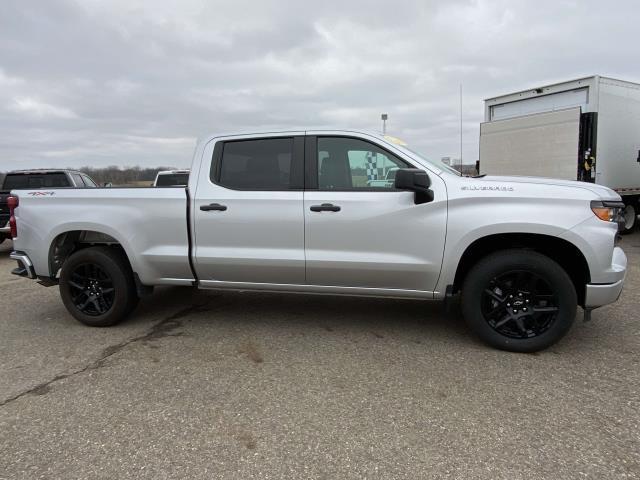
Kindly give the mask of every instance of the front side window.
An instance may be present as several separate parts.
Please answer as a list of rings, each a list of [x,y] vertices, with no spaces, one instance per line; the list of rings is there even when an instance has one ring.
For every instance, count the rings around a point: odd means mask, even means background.
[[[291,188],[291,175],[293,152],[293,138],[272,138],[268,139],[260,139],[225,142],[219,162],[218,171],[216,180],[218,184],[228,188],[243,190],[286,190]]]
[[[398,169],[409,167],[407,163],[395,156],[371,143],[359,139],[340,137],[318,137],[317,141],[318,177],[318,186],[320,190],[340,190],[381,189],[392,190],[394,186],[395,175]]]

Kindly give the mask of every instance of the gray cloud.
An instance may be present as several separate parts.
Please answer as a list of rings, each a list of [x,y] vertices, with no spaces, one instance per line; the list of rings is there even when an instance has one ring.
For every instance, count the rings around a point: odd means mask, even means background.
[[[458,88],[463,83],[463,157],[470,163],[477,158],[479,124],[483,114],[482,99],[500,93],[586,75],[601,74],[639,81],[636,21],[640,8],[635,0],[613,2],[583,1],[468,0],[387,2],[326,0],[320,5],[288,0],[276,2],[184,0],[180,2],[127,0],[97,1],[45,0],[28,2],[7,0],[0,18],[0,170],[28,167],[102,165],[189,165],[196,137],[212,132],[293,126],[317,126],[380,129],[379,113],[389,113],[389,130],[434,158],[459,155]]]

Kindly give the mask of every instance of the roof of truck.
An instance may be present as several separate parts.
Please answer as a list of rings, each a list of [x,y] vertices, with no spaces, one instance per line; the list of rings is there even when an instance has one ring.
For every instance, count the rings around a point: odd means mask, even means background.
[[[302,135],[311,133],[314,134],[318,133],[327,134],[349,134],[349,133],[372,136],[389,141],[394,138],[376,131],[363,129],[345,128],[309,127],[290,127],[292,128],[283,127],[283,128],[259,130],[241,130],[233,132],[215,132],[198,138],[198,142],[207,142],[217,138],[247,136],[248,137],[262,135],[277,136],[278,134],[287,135]]]
[[[7,175],[16,174],[42,174],[63,173],[73,173],[84,174],[84,173],[76,170],[64,169],[25,169],[21,170],[15,170],[7,172]]]
[[[159,175],[180,174],[189,174],[191,170],[187,169],[177,169],[175,170],[167,170],[159,171],[158,174]]]
[[[521,90],[513,91],[507,93],[485,98],[485,102],[491,101],[511,96],[517,95],[564,85],[573,84],[596,79],[602,79],[617,82],[640,89],[640,83],[633,82],[600,75],[592,75],[547,84],[539,85],[529,88]],[[571,87],[568,89],[575,88],[576,87]]]

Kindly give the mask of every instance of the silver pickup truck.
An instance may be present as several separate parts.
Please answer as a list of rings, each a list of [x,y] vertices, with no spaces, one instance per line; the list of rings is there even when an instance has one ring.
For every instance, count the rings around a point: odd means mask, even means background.
[[[136,306],[139,296],[150,294],[156,285],[181,285],[209,289],[248,290],[444,300],[460,292],[462,312],[472,332],[493,347],[526,353],[546,348],[562,338],[574,321],[578,304],[588,318],[591,309],[616,301],[623,289],[627,259],[617,242],[622,205],[616,192],[595,184],[526,177],[463,177],[444,164],[431,163],[397,140],[370,133],[342,131],[288,131],[207,137],[195,149],[188,188],[37,189],[13,192],[11,225],[15,251],[10,254],[19,264],[13,273],[58,286],[66,308],[79,321],[96,327],[120,323]],[[393,182],[379,182],[393,168]]]

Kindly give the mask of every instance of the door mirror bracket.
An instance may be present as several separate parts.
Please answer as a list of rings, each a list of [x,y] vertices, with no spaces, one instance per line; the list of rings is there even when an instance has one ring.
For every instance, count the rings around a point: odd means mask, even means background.
[[[397,170],[395,177],[394,188],[401,190],[406,190],[415,192],[415,204],[421,204],[433,201],[434,197],[433,191],[429,188],[431,184],[428,174],[423,170],[415,168],[405,168]]]

